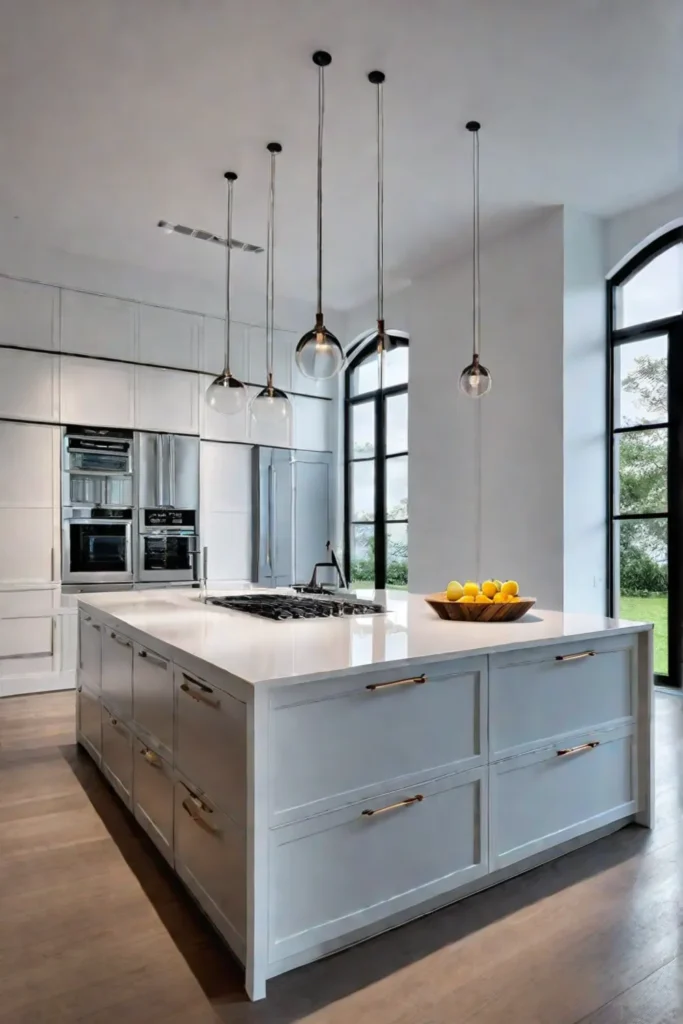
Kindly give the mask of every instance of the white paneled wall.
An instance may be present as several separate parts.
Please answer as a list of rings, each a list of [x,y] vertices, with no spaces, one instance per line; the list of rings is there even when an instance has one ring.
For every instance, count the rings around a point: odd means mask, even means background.
[[[251,511],[252,507],[251,474],[252,451],[248,446],[202,441],[200,456],[200,495],[201,517],[200,531],[203,546],[209,547],[208,577],[212,585],[251,580]]]
[[[59,289],[0,277],[0,336],[2,344],[30,348],[58,349],[59,325],[58,321],[60,296]]]
[[[68,353],[84,355],[93,355],[122,360],[135,360],[136,321],[137,305],[116,299],[75,292],[63,291],[61,303],[61,350]]]

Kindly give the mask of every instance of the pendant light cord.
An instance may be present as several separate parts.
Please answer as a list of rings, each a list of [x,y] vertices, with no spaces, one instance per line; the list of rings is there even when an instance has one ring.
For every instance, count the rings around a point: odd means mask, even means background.
[[[479,159],[479,129],[473,131],[473,284],[473,355],[477,357],[480,353],[481,323],[480,274],[480,182]]]
[[[323,149],[325,102],[325,91],[324,66],[320,64],[319,69],[318,109],[318,142],[317,165],[317,314],[322,316],[322,240],[323,218],[323,185],[322,181],[323,165]]]
[[[379,322],[383,322],[384,318],[384,120],[383,97],[383,83],[381,80],[377,86],[377,268],[378,290],[377,317]]]
[[[270,180],[268,222],[267,243],[266,274],[266,290],[267,294],[266,313],[266,366],[269,386],[272,382],[273,369],[274,311],[274,255],[275,233],[274,217],[275,201],[275,169],[276,153],[271,150]]]
[[[226,270],[225,289],[226,293],[224,334],[225,352],[225,364],[224,373],[229,375],[230,369],[231,316],[231,271],[233,200],[233,189],[234,179],[228,177],[227,182],[227,214],[226,237]]]

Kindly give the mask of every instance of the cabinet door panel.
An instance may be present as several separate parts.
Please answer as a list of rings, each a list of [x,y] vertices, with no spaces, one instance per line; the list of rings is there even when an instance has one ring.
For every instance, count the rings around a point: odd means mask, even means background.
[[[56,566],[56,556],[55,513],[52,509],[10,508],[0,509],[0,574],[4,582],[20,582],[47,583],[52,581]]]
[[[224,319],[206,316],[204,320],[203,344],[201,364],[202,370],[216,377],[224,370],[225,352]],[[235,377],[244,382],[248,380],[247,340],[248,336],[248,329],[246,325],[239,322],[233,321],[231,327],[230,354],[231,371]]]
[[[152,652],[136,644],[133,671],[133,696],[134,718],[137,725],[164,756],[171,758],[173,750],[173,729],[174,699],[173,666],[169,661]]]
[[[65,289],[62,294],[61,315],[61,350],[66,353],[108,357],[114,359],[135,360],[135,335],[136,305],[119,299],[69,291]]]
[[[0,345],[16,346],[48,350],[57,349],[57,313],[59,302],[59,291],[55,288],[39,284],[0,278]]]
[[[173,778],[171,769],[157,753],[135,739],[134,744],[134,812],[137,819],[166,859],[173,864],[173,829],[174,807]]]
[[[80,684],[84,685],[93,692],[100,693],[102,680],[102,625],[93,622],[91,616],[80,612],[79,619],[79,658],[78,679]]]
[[[140,362],[195,370],[199,369],[198,351],[200,316],[171,309],[150,306],[142,304],[140,308],[138,358]]]
[[[36,656],[47,656],[52,657],[54,653],[54,629],[52,617],[29,617],[25,618],[16,618],[0,619],[0,658]]]
[[[132,428],[134,424],[134,367],[129,364],[61,356],[61,414],[63,422],[112,427]]]
[[[130,809],[132,805],[133,765],[133,750],[132,735],[126,726],[113,714],[106,707],[102,707],[102,767],[106,776],[126,806]]]
[[[224,415],[209,407],[206,402],[206,391],[214,377],[209,375],[200,375],[199,380],[199,402],[200,432],[202,437],[208,440],[242,442],[248,442],[248,410],[247,406],[239,413],[232,415]]]
[[[20,423],[7,421],[0,424],[0,507],[33,508],[51,508],[59,502],[56,494],[59,462],[59,428],[40,424]]]
[[[247,513],[251,511],[251,475],[252,451],[249,446],[202,441],[200,452],[201,494],[202,509],[210,513],[217,512],[242,512]]]
[[[51,354],[0,348],[0,416],[29,420],[54,421],[59,418],[58,369],[58,357]]]
[[[93,758],[99,763],[101,758],[102,738],[101,707],[99,698],[90,692],[80,684],[77,691],[77,730],[81,739]]]
[[[332,407],[332,403],[322,399],[309,398],[296,395],[293,400],[294,407],[293,414],[293,445],[296,449],[327,451],[331,450],[331,427],[330,423]]]
[[[102,698],[107,707],[128,722],[132,719],[133,703],[133,646],[131,641],[111,630],[102,628]]]
[[[140,366],[135,368],[136,407],[135,424],[139,430],[197,434],[199,430],[198,401],[198,378],[196,374],[179,371]]]

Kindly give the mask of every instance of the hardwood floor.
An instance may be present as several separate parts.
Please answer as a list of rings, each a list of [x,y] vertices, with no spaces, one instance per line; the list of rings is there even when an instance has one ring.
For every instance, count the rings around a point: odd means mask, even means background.
[[[633,826],[562,859],[381,937],[270,982],[268,1001],[250,1005],[243,994],[240,970],[144,834],[114,796],[88,757],[74,747],[74,695],[61,693],[0,700],[0,1023],[5,1024],[139,1024],[247,1024],[504,1024],[672,1024],[683,1020],[683,962],[681,913],[683,832],[681,805],[683,698],[657,695],[657,828],[651,833]]]

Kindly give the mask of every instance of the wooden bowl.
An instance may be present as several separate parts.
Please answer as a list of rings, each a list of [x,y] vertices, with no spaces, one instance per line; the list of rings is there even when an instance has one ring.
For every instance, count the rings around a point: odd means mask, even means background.
[[[473,622],[507,622],[519,620],[536,604],[536,598],[522,598],[518,601],[507,603],[460,603],[447,600],[445,592],[441,592],[425,596],[426,602],[436,611],[440,618],[456,621]]]

